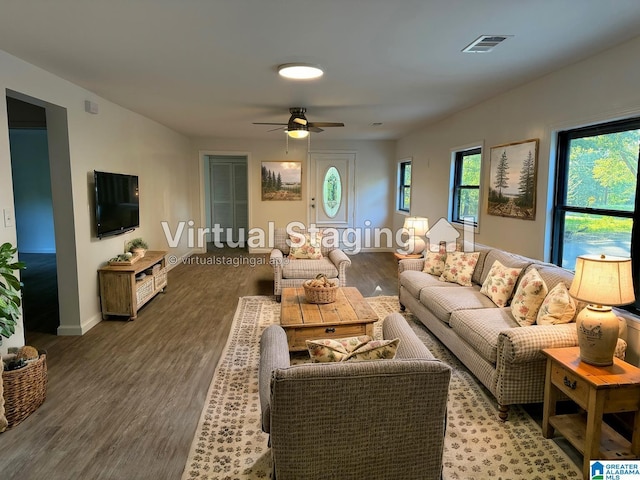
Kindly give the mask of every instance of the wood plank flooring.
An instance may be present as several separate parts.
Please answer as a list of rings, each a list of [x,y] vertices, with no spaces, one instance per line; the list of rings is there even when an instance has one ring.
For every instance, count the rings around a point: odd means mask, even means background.
[[[250,255],[238,249],[222,249],[193,257],[193,264],[180,264],[170,271],[168,289],[144,306],[133,323],[115,319],[103,321],[81,337],[63,337],[37,332],[27,331],[27,343],[48,351],[49,386],[46,400],[42,407],[18,426],[0,435],[0,478],[4,480],[142,479],[171,480],[180,478],[215,366],[225,344],[239,296],[272,294],[273,278],[267,255]],[[347,273],[348,285],[358,287],[364,296],[397,295],[397,262],[391,253],[361,253],[352,257],[352,265]],[[248,264],[249,258],[259,264],[252,266]],[[237,267],[228,263],[245,263]]]

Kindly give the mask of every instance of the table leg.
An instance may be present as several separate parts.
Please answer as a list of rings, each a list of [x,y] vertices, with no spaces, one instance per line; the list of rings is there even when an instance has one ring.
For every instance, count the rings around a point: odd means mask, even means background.
[[[589,461],[600,457],[600,450],[601,430],[605,399],[605,390],[590,389],[587,407],[587,420],[584,449],[584,453],[583,472],[584,478],[589,478]]]
[[[632,434],[631,451],[637,458],[640,457],[640,411],[636,411],[634,414],[634,424]]]
[[[556,387],[552,384],[551,380],[552,360],[547,358],[546,371],[546,377],[544,395],[542,429],[542,433],[545,438],[551,438],[554,434],[554,428],[549,423],[549,418],[555,415],[556,411],[557,393]]]

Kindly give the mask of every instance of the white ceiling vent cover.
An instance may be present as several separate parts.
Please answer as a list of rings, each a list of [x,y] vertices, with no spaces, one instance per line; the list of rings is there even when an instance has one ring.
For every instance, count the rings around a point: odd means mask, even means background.
[[[462,50],[462,52],[467,53],[486,53],[490,52],[498,45],[508,39],[512,37],[512,35],[482,35]]]

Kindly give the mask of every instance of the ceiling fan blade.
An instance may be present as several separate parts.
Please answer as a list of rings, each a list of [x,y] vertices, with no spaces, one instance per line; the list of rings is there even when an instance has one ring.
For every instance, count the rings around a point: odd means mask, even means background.
[[[311,132],[319,133],[324,131],[323,129],[316,127],[311,127],[311,126],[307,129]]]
[[[286,123],[282,123],[264,122],[253,122],[254,125],[280,125],[285,126],[288,124]]]
[[[270,132],[279,130],[283,131],[287,128],[283,126],[281,126],[273,129],[266,130],[268,131],[266,132]]]
[[[303,125],[307,125],[308,123],[306,119],[298,117],[292,119],[293,121],[294,122]]]
[[[344,127],[344,123],[340,122],[309,122],[308,125],[310,127],[326,127],[324,128],[331,127]]]

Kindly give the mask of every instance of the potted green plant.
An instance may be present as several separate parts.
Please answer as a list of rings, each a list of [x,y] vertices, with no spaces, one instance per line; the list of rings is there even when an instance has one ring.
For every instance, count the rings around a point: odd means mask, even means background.
[[[127,246],[127,250],[137,256],[143,257],[145,253],[148,248],[148,244],[141,238],[135,238],[128,242]]]
[[[20,313],[21,298],[20,294],[21,286],[20,282],[14,274],[14,271],[26,268],[24,262],[14,261],[14,257],[17,250],[9,243],[5,243],[0,246],[0,346],[2,343],[2,337],[8,338],[15,333],[15,329]]]

